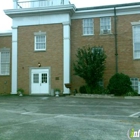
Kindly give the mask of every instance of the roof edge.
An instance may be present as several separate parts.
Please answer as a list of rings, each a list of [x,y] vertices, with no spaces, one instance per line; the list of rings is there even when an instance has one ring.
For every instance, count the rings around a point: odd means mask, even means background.
[[[87,10],[92,10],[105,9],[112,8],[117,7],[115,8],[120,7],[125,7],[134,6],[138,6],[139,5],[140,7],[140,2],[135,2],[133,3],[128,3],[120,4],[108,5],[98,6],[90,7],[76,8],[76,11]]]
[[[0,36],[12,36],[12,30],[7,30],[9,31],[0,31]]]

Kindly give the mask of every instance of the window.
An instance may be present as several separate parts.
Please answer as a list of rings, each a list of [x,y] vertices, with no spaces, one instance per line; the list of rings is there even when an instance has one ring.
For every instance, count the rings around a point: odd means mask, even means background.
[[[136,91],[138,92],[138,83],[139,79],[137,78],[130,78],[130,80],[132,83],[131,87]]]
[[[5,49],[0,49],[0,75],[9,75],[10,73],[10,49],[4,48]]]
[[[139,59],[140,57],[140,25],[136,25],[138,26],[133,26],[133,55],[134,59]]]
[[[104,87],[103,79],[102,81],[101,79],[98,83],[98,84],[100,87]]]
[[[93,19],[83,19],[83,35],[93,35]]]
[[[35,51],[42,51],[46,50],[46,33],[40,32],[36,33],[35,34]]]
[[[111,33],[111,18],[109,17],[104,17],[100,18],[100,33],[103,34],[107,34]]]
[[[103,48],[101,47],[93,47],[92,50],[93,54],[95,50],[99,52],[97,53],[102,52],[103,52]]]

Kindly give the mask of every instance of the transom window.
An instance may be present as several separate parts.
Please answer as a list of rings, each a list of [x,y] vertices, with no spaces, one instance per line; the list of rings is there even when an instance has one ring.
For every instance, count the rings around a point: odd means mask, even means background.
[[[93,19],[83,19],[83,35],[93,35]]]
[[[5,49],[0,49],[0,75],[10,75],[10,49],[9,49],[3,48]]]
[[[101,18],[100,19],[100,33],[103,34],[107,34],[111,33],[111,17],[103,17]]]
[[[138,83],[139,79],[137,78],[130,78],[130,80],[132,83],[131,87],[136,91],[138,92]]]
[[[134,59],[140,59],[140,25],[135,25],[137,26],[133,26],[133,55]]]
[[[39,33],[35,33],[35,51],[42,51],[46,50],[46,33],[40,32]]]

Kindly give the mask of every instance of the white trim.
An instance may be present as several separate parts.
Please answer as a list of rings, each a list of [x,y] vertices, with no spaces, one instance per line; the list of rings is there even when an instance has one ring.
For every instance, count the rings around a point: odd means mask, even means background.
[[[94,19],[93,18],[87,18],[82,20],[82,30],[83,30],[83,37],[84,35],[87,36],[87,35],[93,35],[94,34]],[[90,31],[89,31],[90,33],[87,33],[88,29],[90,29]],[[86,24],[86,22],[90,22],[88,24]],[[93,30],[91,31],[91,29]],[[90,25],[91,24],[91,26]],[[89,25],[87,26],[87,25]],[[85,33],[86,32],[86,33]],[[92,33],[91,33],[92,32]]]
[[[0,49],[0,76],[9,76],[10,75],[10,49],[9,48],[2,48]],[[8,62],[2,62],[3,59],[3,57],[2,57],[2,53],[8,53],[9,61]],[[1,70],[2,69],[2,64],[7,64],[9,68],[9,69],[6,71],[7,68],[5,67],[5,72],[4,73]],[[7,55],[7,54],[6,54]],[[6,73],[7,72],[7,73]]]
[[[31,82],[32,78],[31,80],[32,76],[32,70],[48,70],[49,74],[49,80],[48,78],[49,82],[49,94],[47,92],[47,95],[52,94],[51,93],[51,67],[39,67],[41,68],[37,67],[30,67],[29,70],[29,84],[30,82],[29,87],[30,95],[34,95],[35,94],[31,93],[31,87],[32,89],[31,84]],[[35,95],[37,95],[36,93]],[[38,94],[39,96],[39,93]],[[43,95],[43,94],[42,93],[42,95]],[[46,95],[46,94],[45,93],[45,95]]]
[[[39,14],[41,15],[36,14],[35,16],[26,16],[23,18],[22,16],[20,17],[13,18],[13,25],[14,27],[23,26],[41,25],[46,24],[44,25],[49,24],[56,24],[65,22],[66,25],[68,21],[70,24],[70,18],[69,14],[65,13],[61,13],[63,14],[46,15],[43,15]]]
[[[38,33],[40,34],[35,34],[34,37],[34,51],[46,51],[46,34],[44,34]],[[37,49],[37,45],[38,41],[37,43],[36,40],[37,35],[38,36],[44,36],[45,38],[45,42],[39,42],[41,44],[41,43],[45,43],[45,48],[43,49]]]
[[[103,17],[110,16],[114,16],[114,9],[115,5],[113,6],[111,7],[113,8],[106,8],[94,9],[94,6],[93,9],[88,10],[88,7],[87,10],[83,9],[82,11],[82,9],[78,11],[75,11],[75,15],[74,13],[72,17],[71,18],[71,19],[75,19],[90,18]],[[140,12],[140,5],[136,5],[138,6],[128,6],[120,7],[116,7],[116,14],[117,16],[122,15],[126,15],[139,14]]]
[[[0,36],[12,36],[12,31],[11,30],[9,31],[5,31],[1,32],[0,30]]]
[[[132,27],[133,26],[138,25],[140,25],[140,20],[137,22],[131,22]]]
[[[136,26],[140,26],[140,24],[135,24],[137,25],[132,26],[132,32],[133,30],[132,34],[133,44],[133,59],[135,60],[140,59],[140,55],[139,58],[136,58],[135,53],[135,47],[134,49],[135,44],[134,37],[134,27]],[[139,43],[140,43],[140,42],[136,42]]]
[[[100,17],[100,35],[104,34],[102,35],[106,34],[110,34],[111,32],[111,26],[112,28],[111,23],[111,17]],[[101,20],[104,18],[108,18],[110,23],[109,22],[110,28],[108,29],[101,29]],[[103,24],[103,26],[104,26],[104,25]]]
[[[57,14],[67,13],[71,15],[75,12],[76,8],[75,5],[71,4],[67,4],[69,5],[65,5],[51,6],[46,7],[48,8],[44,7],[29,8],[17,9],[12,9],[4,10],[5,14],[12,18],[17,17],[21,17],[26,16],[28,15],[26,14],[33,15],[31,16],[36,15],[39,11],[41,15],[42,14],[46,15],[46,14],[50,15],[58,13]]]

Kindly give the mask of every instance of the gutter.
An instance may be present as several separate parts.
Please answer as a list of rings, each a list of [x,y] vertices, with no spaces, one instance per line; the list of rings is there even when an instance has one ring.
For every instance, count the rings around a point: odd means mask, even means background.
[[[114,7],[118,9],[119,8],[132,7],[136,6],[140,6],[140,2],[136,2],[134,3],[128,3],[122,4],[108,5],[98,6],[90,7],[76,8],[76,11],[89,10],[95,10],[108,9],[114,8]]]
[[[118,73],[118,45],[117,32],[117,20],[116,11],[116,7],[114,7],[114,37],[115,41],[114,39],[115,47],[115,72]]]

